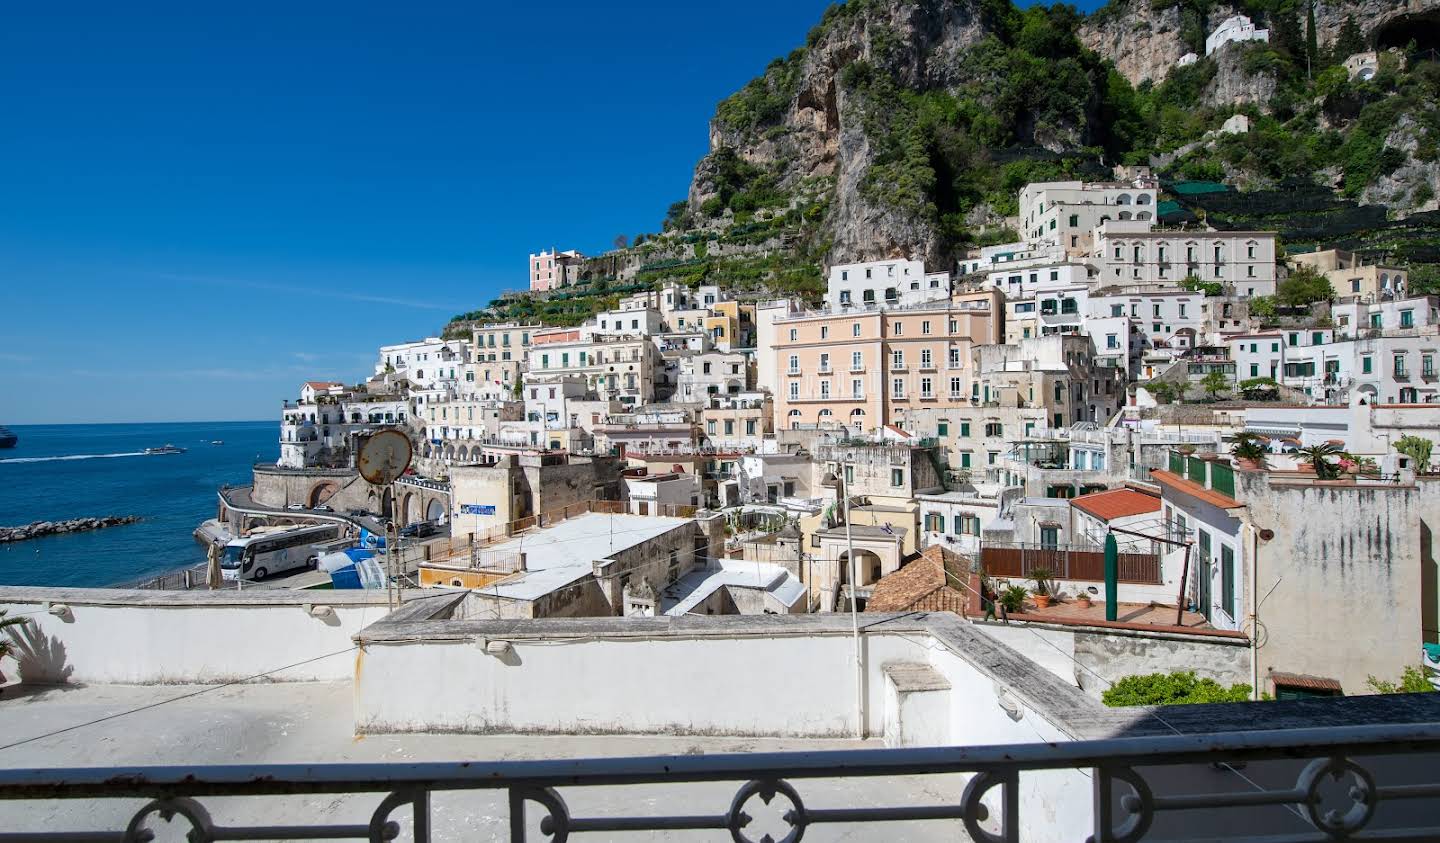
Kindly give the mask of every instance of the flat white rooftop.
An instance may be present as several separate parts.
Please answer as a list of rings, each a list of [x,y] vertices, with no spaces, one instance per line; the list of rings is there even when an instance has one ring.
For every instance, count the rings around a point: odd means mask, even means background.
[[[661,607],[664,614],[673,616],[686,614],[719,589],[729,587],[757,589],[769,592],[786,607],[791,606],[805,594],[805,586],[785,568],[778,564],[727,559],[720,561],[720,567],[695,571],[681,578],[662,594]]]
[[[591,574],[593,563],[692,523],[692,519],[619,514],[587,513],[486,548],[488,554],[524,553],[527,570],[483,589],[484,594],[519,600],[533,600]]]
[[[156,707],[0,750],[0,765],[19,768],[236,765],[283,763],[490,761],[878,748],[878,741],[639,736],[557,736],[446,734],[354,735],[350,682],[253,684],[233,686],[61,686],[50,688],[7,688],[0,700],[0,744],[10,744],[144,706]],[[735,793],[733,782],[603,787],[563,791],[564,798],[578,815],[608,816],[724,813]],[[366,823],[381,798],[380,794],[337,794],[275,797],[202,798],[217,824],[283,824]],[[936,805],[960,800],[964,776],[814,780],[800,783],[808,807],[875,807],[900,804]],[[11,833],[122,829],[145,800],[97,799],[89,800],[0,801],[0,828]],[[436,792],[432,815],[434,840],[508,840],[508,810],[505,791]],[[899,840],[966,840],[959,820],[809,828],[805,840],[877,835]],[[698,841],[715,839],[715,832],[651,832],[625,839]],[[757,829],[774,831],[785,827],[778,817],[759,815],[764,806],[754,799]],[[533,839],[548,839],[532,830]]]

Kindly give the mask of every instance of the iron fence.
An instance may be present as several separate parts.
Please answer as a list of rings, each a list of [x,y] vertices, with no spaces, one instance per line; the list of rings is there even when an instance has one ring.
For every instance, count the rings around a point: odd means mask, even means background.
[[[1440,724],[1351,726],[1012,745],[491,762],[258,765],[0,770],[0,800],[145,799],[122,830],[0,832],[0,841],[149,840],[158,829],[187,831],[190,840],[313,839],[393,840],[405,833],[418,842],[432,839],[435,793],[490,790],[503,795],[509,809],[501,821],[511,841],[546,839],[559,843],[572,835],[691,830],[726,832],[733,841],[800,840],[811,826],[852,826],[903,821],[948,822],[974,840],[1008,843],[1058,833],[1041,825],[1057,808],[1046,791],[1037,792],[1038,804],[1022,804],[1021,773],[1071,770],[1088,777],[1094,801],[1065,833],[1103,843],[1205,837],[1256,839],[1255,810],[1274,809],[1293,831],[1267,840],[1322,841],[1345,839],[1432,840],[1440,836],[1440,766],[1411,763],[1403,776],[1391,767],[1411,755],[1440,752]],[[365,822],[219,826],[202,800],[212,797],[245,798],[363,793],[381,796]],[[958,801],[942,793],[929,803],[871,807],[807,805],[800,791],[808,780],[966,775]],[[665,804],[664,800],[605,801],[622,809],[619,815],[586,816],[573,813],[564,795],[620,786],[663,788],[694,782],[739,784],[727,806],[694,813],[630,814],[632,804]],[[782,799],[759,822],[749,811]],[[1237,775],[1224,784],[1220,785],[1211,778],[1217,768]],[[1391,806],[1405,803],[1414,809],[1398,813]]]
[[[1055,579],[1068,580],[1104,581],[1104,549],[1086,546],[1048,546],[1018,543],[984,543],[981,552],[982,565],[988,576],[1030,578],[1035,570],[1048,570]],[[1163,584],[1159,555],[1152,553],[1122,552],[1118,554],[1117,574],[1119,582],[1142,584]]]

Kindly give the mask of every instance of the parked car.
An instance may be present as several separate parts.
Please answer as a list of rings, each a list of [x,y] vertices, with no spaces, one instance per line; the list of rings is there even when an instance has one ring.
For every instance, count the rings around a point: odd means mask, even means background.
[[[346,514],[352,517],[362,517],[370,515],[369,511],[362,509],[355,508],[347,511]]]
[[[400,537],[413,538],[418,538],[432,536],[437,532],[435,525],[429,522],[418,522],[404,527],[400,532]]]
[[[306,509],[305,505],[298,503],[294,503],[285,507],[289,510],[302,510]]]
[[[322,504],[314,507],[314,511],[318,512],[331,513],[336,512],[333,508],[326,504]]]

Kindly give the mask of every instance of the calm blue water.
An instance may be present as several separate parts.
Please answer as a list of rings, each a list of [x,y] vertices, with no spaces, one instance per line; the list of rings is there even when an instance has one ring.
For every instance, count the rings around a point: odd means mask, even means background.
[[[8,425],[21,440],[15,449],[0,449],[0,525],[13,526],[33,521],[108,515],[138,515],[145,519],[136,524],[83,533],[0,545],[0,584],[105,586],[205,561],[204,552],[191,533],[202,520],[214,517],[217,507],[216,489],[223,483],[249,484],[251,464],[258,459],[272,461],[278,456],[278,421],[239,422],[83,425]],[[133,455],[140,450],[169,443],[189,449],[185,454],[159,456]],[[208,443],[217,438],[225,443],[216,447]]]

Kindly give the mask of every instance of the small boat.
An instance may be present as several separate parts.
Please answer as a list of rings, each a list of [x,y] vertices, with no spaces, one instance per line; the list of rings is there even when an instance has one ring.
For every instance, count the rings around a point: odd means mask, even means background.
[[[179,454],[187,452],[185,448],[172,445],[168,443],[160,447],[149,447],[145,448],[143,453],[146,455],[156,455]]]
[[[223,440],[217,440],[213,440],[209,443],[213,446],[219,446],[224,444]]]
[[[18,436],[7,428],[0,426],[0,448],[12,448],[16,446],[18,442]]]

